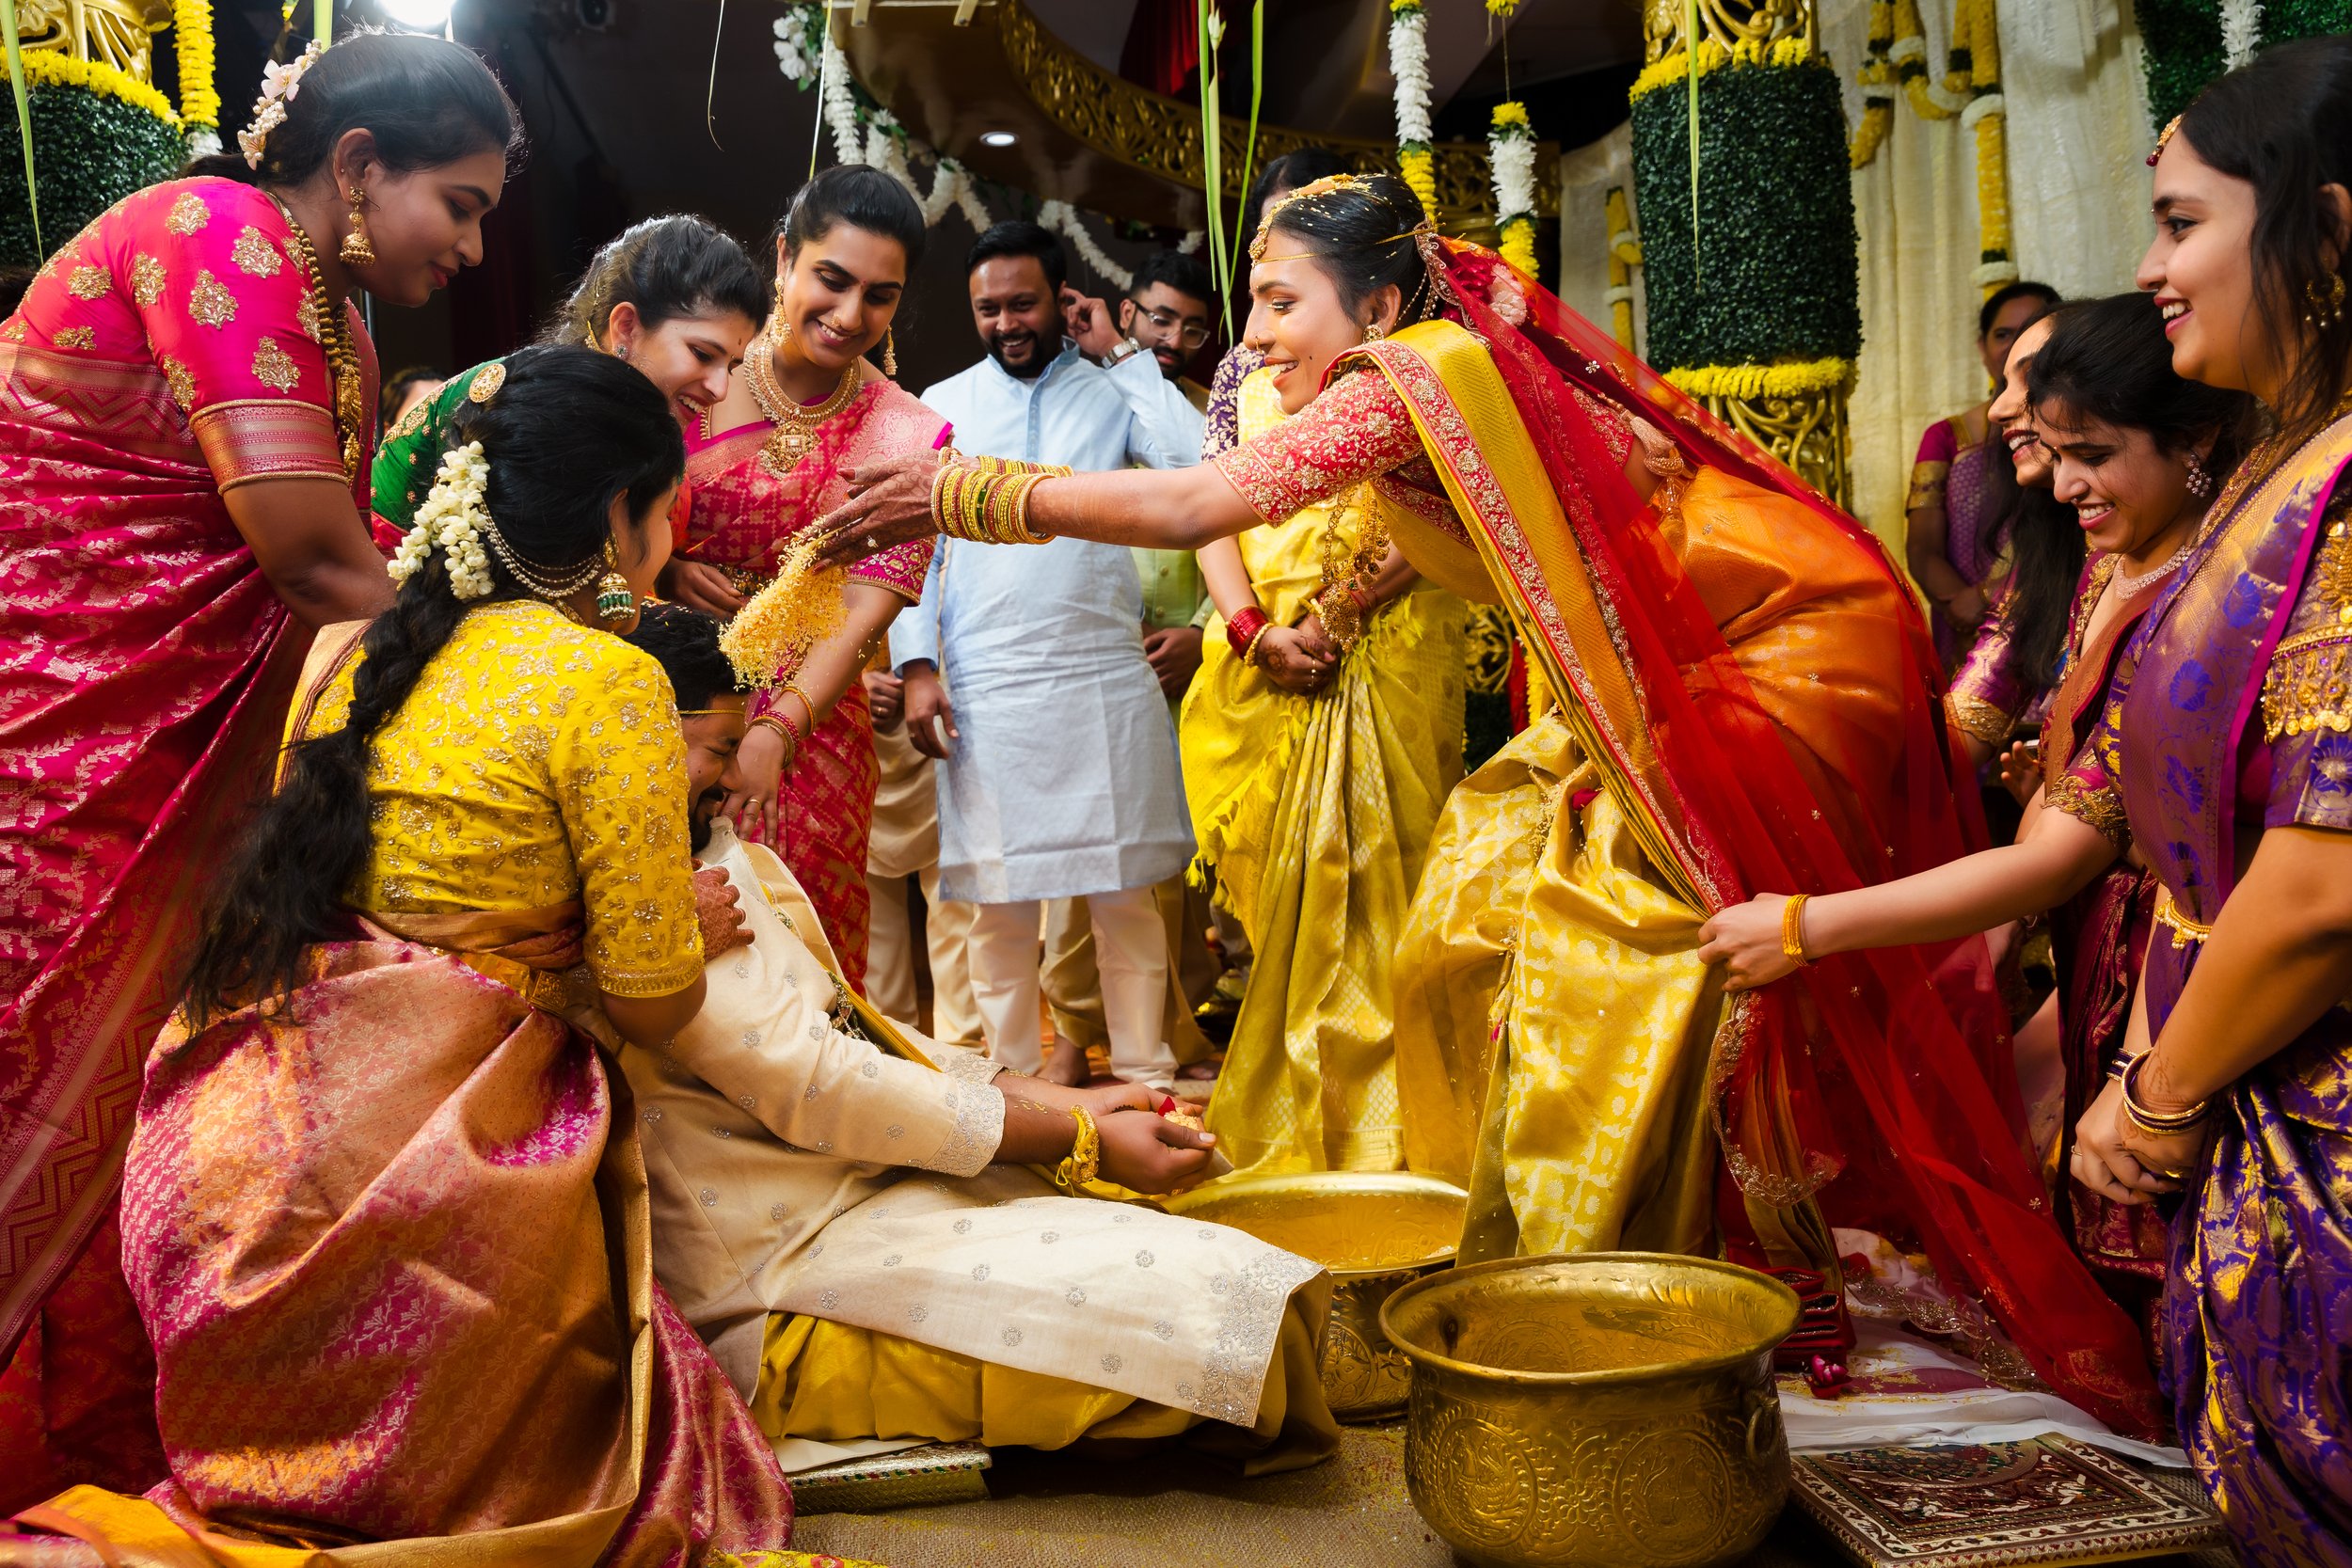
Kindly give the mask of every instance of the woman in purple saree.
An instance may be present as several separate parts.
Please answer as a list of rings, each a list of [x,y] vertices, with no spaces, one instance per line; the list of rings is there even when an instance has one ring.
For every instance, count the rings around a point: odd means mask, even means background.
[[[2253,392],[2279,425],[2226,484],[2201,539],[2125,652],[2104,718],[2076,770],[2080,799],[2122,816],[2161,887],[2129,1046],[2143,1050],[2081,1119],[2074,1176],[2117,1203],[2181,1191],[2166,1303],[2172,1394],[2182,1440],[2249,1563],[2352,1565],[2352,325],[2344,274],[2352,227],[2352,38],[2337,36],[2279,45],[2211,87],[2160,139],[2153,190],[2157,234],[2139,269],[2166,318],[2175,366],[2185,376]]]

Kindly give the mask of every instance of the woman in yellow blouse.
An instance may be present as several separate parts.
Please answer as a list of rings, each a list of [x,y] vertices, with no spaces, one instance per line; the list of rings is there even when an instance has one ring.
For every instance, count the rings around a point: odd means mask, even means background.
[[[556,1564],[638,1563],[786,1544],[791,1505],[765,1441],[652,1278],[644,1180],[628,1088],[563,1014],[596,1001],[624,1037],[655,1045],[700,1010],[705,947],[733,944],[737,914],[713,898],[701,918],[688,843],[687,775],[673,691],[658,662],[618,638],[668,554],[667,513],[683,469],[683,441],[660,392],[630,367],[583,347],[529,349],[474,378],[430,494],[390,568],[402,586],[389,612],[322,634],[295,705],[279,786],[221,873],[181,1017],[157,1046],[129,1150],[123,1208],[125,1273],[157,1354],[157,1413],[172,1469],[168,1508],[83,1492],[63,1500],[118,1541],[172,1536],[179,1521],[226,1520],[264,1543],[412,1542],[401,1562],[449,1549],[424,1538],[491,1532],[477,1547]],[[208,1533],[215,1556],[246,1550]]]

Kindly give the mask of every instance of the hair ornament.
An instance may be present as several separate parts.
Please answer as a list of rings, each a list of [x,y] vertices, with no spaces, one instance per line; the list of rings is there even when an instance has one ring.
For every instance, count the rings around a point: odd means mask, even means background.
[[[482,367],[470,382],[467,393],[468,401],[477,404],[487,404],[501,388],[506,378],[506,370],[503,362],[494,360]]]
[[[253,119],[236,136],[248,167],[259,170],[268,135],[287,119],[288,107],[297,94],[300,79],[323,55],[326,47],[325,40],[313,40],[299,57],[290,62],[264,64],[261,92],[253,106]]]
[[[2151,168],[2156,165],[2169,143],[2179,128],[2184,117],[2177,113],[2162,129],[2155,142],[2153,150],[2147,155],[2146,162]]]
[[[485,505],[488,465],[480,443],[476,440],[445,451],[433,486],[387,567],[392,580],[403,585],[422,569],[436,547],[444,552],[453,594],[461,601],[485,597],[495,589],[483,539],[485,531],[505,555]]]
[[[1370,189],[1372,177],[1351,173],[1343,173],[1319,179],[1267,201],[1257,234],[1252,238],[1248,250],[1253,262],[1266,261],[1264,252],[1268,238],[1279,214],[1295,203],[1311,200],[1335,192]]]

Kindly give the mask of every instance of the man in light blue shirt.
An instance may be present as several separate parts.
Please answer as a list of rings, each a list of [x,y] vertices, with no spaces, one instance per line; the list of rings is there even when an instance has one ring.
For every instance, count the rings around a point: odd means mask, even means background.
[[[992,1054],[1023,1073],[1041,1069],[1040,900],[1085,895],[1090,909],[1114,1073],[1160,1087],[1172,1084],[1175,1064],[1161,1026],[1169,953],[1152,886],[1184,868],[1195,848],[1179,781],[1175,737],[1159,685],[1143,653],[1141,586],[1126,547],[1059,538],[1039,547],[942,541],[920,602],[898,617],[891,641],[905,685],[908,730],[918,749],[946,762],[938,770],[942,896],[979,905],[970,938],[971,983]],[[1033,224],[1001,223],[981,235],[969,257],[970,299],[988,357],[922,394],[951,423],[959,451],[1095,471],[1197,461],[1199,418],[1150,355],[1124,344],[1098,367],[1065,337],[1066,262],[1057,239]]]

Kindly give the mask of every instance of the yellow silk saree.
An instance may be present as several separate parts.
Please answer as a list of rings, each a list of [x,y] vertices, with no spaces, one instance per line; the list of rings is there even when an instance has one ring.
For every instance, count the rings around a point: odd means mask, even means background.
[[[1252,974],[1207,1118],[1237,1169],[1264,1173],[1325,1169],[1393,1170],[1406,1164],[1393,1053],[1395,1001],[1391,968],[1404,917],[1444,799],[1461,774],[1466,607],[1454,594],[1424,580],[1376,611],[1325,693],[1287,693],[1232,654],[1216,620],[1183,710],[1181,756],[1202,864],[1215,869],[1220,895],[1247,930],[1255,954]],[[1371,522],[1347,499],[1313,504],[1284,521],[1248,531],[1237,539],[1260,604],[1276,625],[1291,625],[1323,585],[1319,548],[1333,521],[1351,536]],[[1283,418],[1269,377],[1261,371],[1242,386],[1240,416],[1244,440],[1272,430]]]

